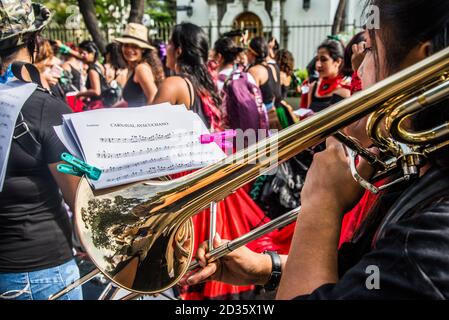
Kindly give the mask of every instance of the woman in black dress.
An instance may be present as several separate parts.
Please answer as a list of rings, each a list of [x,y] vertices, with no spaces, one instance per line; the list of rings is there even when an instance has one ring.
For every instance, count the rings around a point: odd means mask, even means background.
[[[148,42],[148,31],[146,27],[140,24],[134,23],[128,24],[122,37],[114,40],[120,44],[123,56],[128,66],[128,78],[123,89],[123,98],[127,103],[129,107],[139,107],[152,104],[153,100],[157,93],[158,87],[165,77],[161,62],[157,55],[156,49]]]

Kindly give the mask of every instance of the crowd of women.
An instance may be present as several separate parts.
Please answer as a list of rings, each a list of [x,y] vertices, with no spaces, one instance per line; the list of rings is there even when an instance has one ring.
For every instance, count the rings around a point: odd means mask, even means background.
[[[21,113],[30,130],[26,133],[39,145],[38,152],[30,152],[30,145],[17,135],[13,139],[4,187],[0,195],[0,299],[46,299],[80,277],[74,257],[72,229],[68,212],[73,206],[79,178],[62,174],[55,169],[65,148],[51,128],[60,124],[63,114],[107,108],[146,107],[160,103],[182,104],[197,113],[211,131],[238,129],[266,130],[268,134],[273,134],[352,95],[448,46],[449,6],[445,0],[368,1],[380,8],[382,28],[377,30],[368,29],[356,35],[346,45],[334,37],[324,38],[308,68],[308,78],[299,84],[294,73],[294,58],[288,50],[280,49],[276,39],[248,38],[244,35],[224,35],[210,47],[205,31],[192,23],[182,23],[174,27],[168,44],[151,41],[146,26],[130,22],[123,34],[101,52],[92,40],[75,45],[41,37],[40,32],[51,19],[46,7],[26,1],[26,12],[15,9],[14,1],[1,1],[0,10],[15,27],[0,23],[0,44],[1,80],[3,84],[15,77],[38,83],[38,88],[25,103]],[[339,143],[330,138],[325,145],[318,146],[296,161],[308,163],[300,172],[291,164],[291,174],[303,182],[294,187],[286,183],[289,192],[301,199],[302,211],[297,223],[265,235],[218,261],[207,264],[209,208],[194,216],[195,250],[203,268],[183,278],[179,287],[179,296],[184,299],[248,299],[258,297],[280,286],[277,295],[280,299],[401,298],[449,298],[449,239],[445,231],[449,226],[448,189],[433,188],[431,181],[447,182],[447,151],[444,147],[422,170],[420,179],[414,184],[402,183],[377,197],[362,190],[349,173],[345,154]],[[262,194],[272,192],[273,176],[242,187],[218,203],[216,246],[240,236],[269,221],[282,205],[280,214],[294,207],[279,193],[267,206]],[[428,190],[429,197],[416,204],[410,212],[399,219],[384,218],[412,190]],[[379,290],[367,290],[365,268],[375,264],[382,270],[382,282]],[[362,120],[344,129],[368,148],[372,144],[363,129],[367,120]],[[415,123],[421,126],[447,117],[447,100],[436,113],[422,113]],[[301,105],[292,107],[286,102],[289,90],[301,92]],[[62,299],[83,299],[83,292],[78,288],[65,295]],[[27,63],[26,69],[14,74],[11,68],[19,61]],[[27,70],[32,63],[38,72],[38,79]],[[190,173],[185,172],[170,178],[176,178]],[[382,234],[377,233],[382,225]]]

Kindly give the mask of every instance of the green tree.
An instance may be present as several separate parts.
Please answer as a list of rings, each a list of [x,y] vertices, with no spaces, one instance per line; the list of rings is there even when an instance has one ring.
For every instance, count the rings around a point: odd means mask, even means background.
[[[151,19],[158,22],[173,22],[176,18],[176,0],[167,0],[163,1],[159,0],[147,0],[147,6],[146,13],[150,15]]]
[[[148,14],[153,21],[160,22],[171,22],[175,20],[176,14],[176,0],[78,0],[37,0],[47,6],[54,14],[53,22],[62,27],[67,27],[67,22],[79,13],[82,15],[84,24],[93,39],[101,51],[104,52],[107,43],[105,35],[105,30],[113,25],[118,32],[127,22],[141,22],[144,14]],[[76,22],[74,26],[80,26]]]
[[[44,5],[50,9],[53,14],[53,22],[57,23],[59,25],[64,25],[68,17],[71,15],[69,7],[72,6],[76,6],[78,5],[76,0],[66,0],[62,2],[57,0],[48,0],[44,1],[37,1],[43,3]]]

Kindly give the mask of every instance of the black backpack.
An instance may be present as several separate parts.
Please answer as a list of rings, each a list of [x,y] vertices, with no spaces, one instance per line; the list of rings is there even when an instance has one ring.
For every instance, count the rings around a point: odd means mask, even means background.
[[[121,97],[122,91],[120,87],[115,80],[110,85],[107,81],[101,70],[96,64],[91,65],[95,71],[97,71],[100,76],[101,90],[101,96],[104,106],[109,107],[113,105],[119,101]]]

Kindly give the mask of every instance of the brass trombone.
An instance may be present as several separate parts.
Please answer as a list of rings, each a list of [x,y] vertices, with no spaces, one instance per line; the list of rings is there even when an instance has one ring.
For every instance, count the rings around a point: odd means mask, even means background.
[[[368,159],[382,175],[388,175],[393,170],[402,170],[403,176],[399,181],[410,179],[416,176],[427,155],[449,144],[449,127],[446,123],[423,132],[416,132],[407,127],[407,118],[449,96],[449,52],[448,48],[317,114],[274,135],[232,155],[221,161],[179,179],[166,182],[145,181],[113,189],[93,191],[85,177],[80,183],[77,194],[75,212],[76,228],[80,239],[91,259],[102,273],[118,286],[138,294],[151,294],[161,292],[175,285],[188,270],[193,254],[193,227],[190,218],[214,202],[220,201],[230,193],[268,171],[280,163],[334,135],[351,149],[352,164],[357,154]],[[355,141],[339,132],[342,128],[370,115],[367,127],[369,136],[382,151],[388,151],[389,158],[378,157],[361,148]],[[353,176],[366,188],[375,192],[379,191],[357,174],[355,165],[351,165]],[[286,217],[276,222],[288,221]],[[251,236],[262,236],[262,232]]]

